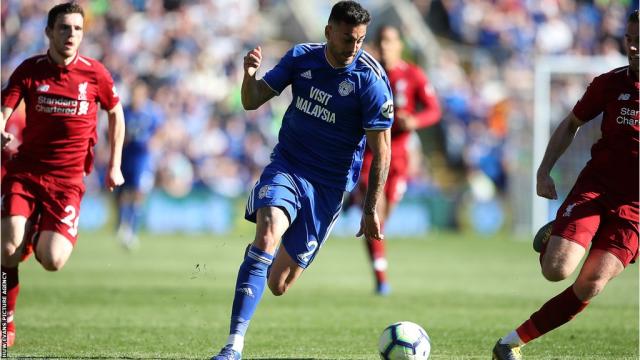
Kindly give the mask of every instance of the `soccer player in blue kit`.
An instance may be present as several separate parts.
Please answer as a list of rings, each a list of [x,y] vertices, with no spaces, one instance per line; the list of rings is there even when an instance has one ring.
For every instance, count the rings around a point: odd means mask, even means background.
[[[273,150],[271,163],[266,167],[250,194],[246,208],[245,218],[256,223],[255,239],[248,248],[238,273],[231,316],[230,333],[227,343],[212,360],[241,360],[246,330],[267,284],[275,296],[283,295],[310,264],[328,236],[339,214],[344,191],[351,191],[358,182],[365,145],[371,148],[373,155],[368,191],[365,198],[360,229],[356,236],[364,235],[370,242],[383,239],[376,206],[382,195],[390,163],[390,130],[393,120],[393,103],[389,82],[381,65],[370,55],[361,49],[370,19],[368,11],[355,1],[340,1],[333,6],[325,31],[326,43],[296,45],[286,53],[279,63],[259,81],[255,76],[262,59],[260,46],[252,50],[244,58],[244,75],[241,92],[243,107],[253,111],[291,84],[293,99],[284,116],[278,143]]]
[[[118,189],[116,196],[118,204],[118,237],[125,248],[130,249],[138,245],[137,233],[139,228],[143,204],[147,194],[152,188],[154,183],[155,167],[150,144],[163,122],[163,112],[149,97],[149,87],[144,81],[137,81],[132,88],[130,104],[124,108],[126,123],[126,129],[122,160],[122,171],[125,181],[125,185]]]

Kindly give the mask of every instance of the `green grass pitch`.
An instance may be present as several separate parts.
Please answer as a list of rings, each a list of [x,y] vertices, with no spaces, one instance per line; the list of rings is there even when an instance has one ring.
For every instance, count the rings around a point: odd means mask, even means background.
[[[481,238],[475,235],[433,233],[424,238],[393,239],[388,242],[389,274],[394,293],[386,298],[374,297],[371,274],[362,242],[354,238],[330,238],[313,264],[285,296],[276,298],[267,291],[247,333],[244,359],[377,359],[377,338],[386,325],[397,321],[408,320],[422,325],[432,338],[432,359],[489,359],[492,346],[499,337],[519,324],[548,299],[566,288],[571,282],[549,283],[540,276],[537,256],[527,241],[512,241],[504,237]],[[101,359],[207,359],[222,346],[226,338],[235,277],[245,247],[252,237],[252,230],[248,228],[228,236],[142,236],[142,248],[132,253],[123,251],[110,233],[82,233],[74,254],[60,273],[47,273],[32,258],[20,267],[21,291],[16,315],[17,341],[8,354],[12,358]],[[523,351],[525,359],[638,359],[638,265],[631,265],[573,321],[526,346]]]

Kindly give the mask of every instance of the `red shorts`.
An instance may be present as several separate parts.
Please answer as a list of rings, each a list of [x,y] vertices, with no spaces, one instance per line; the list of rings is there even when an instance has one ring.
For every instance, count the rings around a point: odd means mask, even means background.
[[[77,240],[78,225],[81,200],[85,190],[82,180],[64,180],[45,175],[36,175],[28,173],[19,173],[17,174],[7,174],[2,182],[2,217],[21,215],[31,219],[40,214],[39,231],[51,231],[64,235],[74,246]]]
[[[401,200],[405,193],[407,188],[408,170],[408,158],[404,157],[397,157],[395,158],[392,156],[388,175],[384,191],[387,204],[396,204]],[[371,165],[372,157],[369,153],[366,153],[364,159],[360,179],[360,191],[362,191],[363,199],[368,186],[369,174]]]
[[[639,242],[638,238],[638,219],[633,220],[629,213],[637,213],[637,205],[626,204],[607,197],[606,190],[596,183],[589,181],[585,181],[581,178],[576,184],[558,211],[552,230],[552,234],[577,243],[587,249],[591,242],[591,249],[601,249],[614,255],[626,266],[637,259]],[[630,207],[636,207],[636,211],[629,211]]]

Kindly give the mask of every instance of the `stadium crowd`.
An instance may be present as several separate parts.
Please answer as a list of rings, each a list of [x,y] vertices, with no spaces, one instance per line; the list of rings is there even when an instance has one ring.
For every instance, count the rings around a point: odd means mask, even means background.
[[[265,105],[257,111],[245,112],[240,105],[241,59],[246,50],[257,44],[280,48],[272,54],[280,54],[285,45],[267,36],[261,27],[260,14],[274,6],[277,1],[235,0],[188,1],[184,0],[86,0],[80,2],[87,10],[85,40],[80,53],[101,60],[112,73],[124,105],[130,101],[130,90],[136,79],[143,79],[151,88],[151,99],[160,111],[164,123],[153,142],[154,156],[158,162],[157,184],[170,194],[184,195],[193,187],[205,187],[226,196],[235,197],[249,189],[259,172],[268,162],[286,100]],[[439,60],[429,74],[443,106],[442,137],[448,166],[461,168],[466,175],[484,174],[499,191],[506,190],[510,173],[516,173],[521,159],[530,156],[531,149],[521,145],[529,143],[533,118],[533,62],[538,54],[621,55],[626,13],[632,5],[631,1],[543,0],[412,0],[442,45]],[[2,2],[2,82],[25,57],[46,50],[46,40],[42,35],[50,2],[35,0],[8,0]],[[584,82],[562,78],[552,83],[552,93],[578,94],[583,88]],[[408,184],[423,188],[433,178],[416,166],[416,179]],[[552,118],[557,120],[574,104],[573,100],[552,109]],[[107,151],[97,150],[97,170],[104,168]],[[263,70],[269,68],[278,59],[266,58]],[[95,187],[103,176],[91,177]],[[446,187],[448,183],[435,179],[439,186]]]
[[[188,192],[192,186],[207,186],[223,195],[236,196],[245,191],[260,169],[268,162],[270,149],[275,137],[273,111],[268,107],[256,112],[244,112],[239,101],[242,51],[262,37],[256,22],[258,2],[223,0],[195,2],[116,0],[82,2],[87,12],[85,39],[81,54],[101,60],[113,74],[119,94],[125,105],[130,102],[131,88],[137,79],[143,79],[151,87],[150,99],[160,111],[164,123],[153,143],[154,155],[158,164],[158,182],[166,191],[178,195]],[[50,3],[36,0],[2,2],[2,78],[4,82],[19,63],[33,54],[43,52],[47,45],[43,32]],[[106,151],[97,150],[96,167],[98,171],[104,167]],[[92,176],[93,181],[99,181],[103,176]]]
[[[427,24],[441,41],[442,51],[437,67],[431,71],[432,79],[443,104],[443,112],[448,154],[453,163],[460,162],[468,169],[478,169],[491,178],[498,189],[505,190],[508,177],[523,157],[531,157],[521,152],[532,150],[524,144],[530,144],[533,119],[534,63],[538,56],[568,54],[589,56],[593,55],[619,57],[624,53],[623,46],[626,18],[632,7],[632,1],[545,0],[541,1],[511,0],[413,0]],[[551,90],[553,99],[559,100],[552,109],[551,119],[558,122],[573,105],[576,97],[580,95],[589,76],[585,79],[567,78],[554,79]],[[576,94],[564,97],[558,94]]]

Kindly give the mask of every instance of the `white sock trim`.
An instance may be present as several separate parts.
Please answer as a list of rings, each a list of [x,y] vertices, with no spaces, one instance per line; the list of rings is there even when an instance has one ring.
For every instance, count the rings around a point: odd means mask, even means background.
[[[524,344],[515,330],[513,330],[508,334],[501,339],[500,343],[509,345],[512,347],[523,346]]]
[[[228,338],[227,343],[229,345],[231,345],[232,349],[238,352],[238,353],[242,353],[243,348],[244,344],[244,336],[237,334],[230,334]]]
[[[374,259],[373,266],[374,270],[379,271],[383,271],[387,270],[388,266],[388,263],[386,259],[387,258],[381,257]]]

